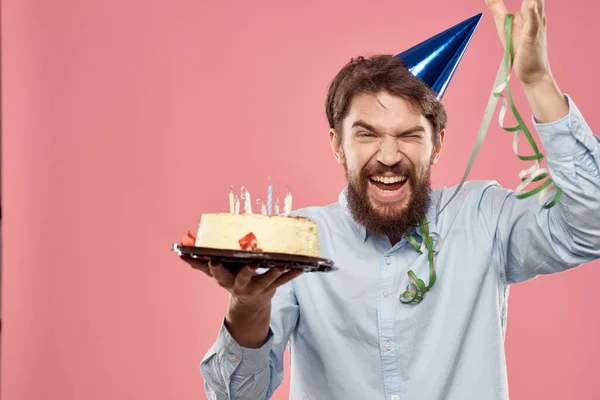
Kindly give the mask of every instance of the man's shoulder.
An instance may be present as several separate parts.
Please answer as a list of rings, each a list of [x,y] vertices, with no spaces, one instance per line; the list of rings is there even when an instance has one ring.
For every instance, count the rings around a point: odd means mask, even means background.
[[[467,196],[471,196],[480,194],[484,192],[490,188],[495,188],[500,189],[506,191],[510,189],[505,189],[495,180],[469,180],[464,182],[457,197],[462,195]],[[454,193],[459,186],[459,184],[449,186],[443,186],[432,190],[433,193],[441,195],[446,195],[450,194],[450,197]]]
[[[300,216],[311,219],[317,221],[321,221],[338,215],[341,211],[341,207],[339,202],[335,202],[324,205],[316,206],[309,206],[294,210],[291,214],[296,216]]]
[[[447,207],[449,209],[458,209],[467,206],[480,206],[482,201],[488,196],[499,197],[503,198],[511,194],[514,191],[502,187],[496,180],[472,180],[464,182],[462,187],[458,184],[451,186],[444,186],[432,190],[432,199],[434,204],[437,209],[443,207],[451,200]],[[457,190],[460,191],[454,196]]]

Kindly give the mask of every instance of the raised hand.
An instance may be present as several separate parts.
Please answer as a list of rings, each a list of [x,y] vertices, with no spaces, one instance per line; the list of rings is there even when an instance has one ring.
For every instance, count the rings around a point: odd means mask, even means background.
[[[511,31],[514,53],[513,72],[522,83],[529,85],[546,79],[551,75],[547,52],[546,31],[546,17],[543,0],[523,0],[520,10],[514,16]],[[502,0],[484,0],[493,15],[501,43],[506,46],[505,18],[509,13]]]

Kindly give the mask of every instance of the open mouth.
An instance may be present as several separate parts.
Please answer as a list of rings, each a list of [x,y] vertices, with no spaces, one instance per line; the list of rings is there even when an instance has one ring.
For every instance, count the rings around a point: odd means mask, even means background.
[[[383,193],[392,193],[397,191],[401,189],[405,185],[409,178],[405,175],[401,175],[399,176],[372,176],[368,179],[374,187],[379,191]]]

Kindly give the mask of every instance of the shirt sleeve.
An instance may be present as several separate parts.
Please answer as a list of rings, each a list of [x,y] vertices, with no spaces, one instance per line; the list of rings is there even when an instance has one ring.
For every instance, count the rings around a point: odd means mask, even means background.
[[[283,380],[283,357],[289,338],[297,323],[299,308],[294,294],[292,281],[278,288],[272,300],[272,304],[270,328],[266,342],[260,349],[250,349],[241,347],[231,336],[224,323],[220,327],[216,341],[202,360],[200,367],[201,373],[205,381],[205,392],[210,400],[250,400],[269,399]]]
[[[565,95],[569,105],[568,115],[554,122],[541,124],[532,119],[546,153],[546,164],[552,180],[563,192],[558,203],[547,210],[539,204],[539,194],[523,199],[516,199],[514,191],[504,189],[496,184],[488,184],[484,189],[478,205],[478,214],[493,239],[493,252],[500,274],[507,284],[526,281],[540,275],[561,272],[600,258],[600,140],[594,135],[571,97]],[[538,185],[534,182],[526,191]]]

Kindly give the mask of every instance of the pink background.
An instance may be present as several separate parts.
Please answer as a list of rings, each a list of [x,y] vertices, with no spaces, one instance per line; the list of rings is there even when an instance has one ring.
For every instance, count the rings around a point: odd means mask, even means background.
[[[205,399],[198,363],[213,341],[226,306],[227,294],[201,273],[187,268],[169,249],[187,229],[195,227],[202,212],[226,211],[228,185],[246,185],[255,197],[265,196],[269,175],[280,197],[288,184],[294,193],[294,208],[333,202],[344,184],[343,173],[330,154],[323,104],[328,82],[349,58],[358,54],[397,53],[477,13],[486,13],[444,99],[450,118],[446,147],[434,175],[434,186],[456,184],[464,171],[502,53],[492,20],[483,0],[455,1],[332,1],[171,1],[59,0],[49,1],[6,0],[2,2],[3,190],[4,215],[2,393],[4,400]],[[564,274],[539,279],[511,288],[507,344],[511,399],[599,399],[598,374],[600,319],[597,283],[600,279],[600,262]],[[564,91],[572,95],[593,128],[600,126],[597,110],[598,3],[584,0],[547,1],[550,55],[555,75]],[[470,179],[496,179],[505,186],[515,188],[522,164],[511,152],[512,136],[493,125]],[[515,79],[512,84],[519,109],[529,122],[529,111]],[[288,398],[288,376],[274,398]],[[506,3],[513,12],[520,3],[515,0]]]

